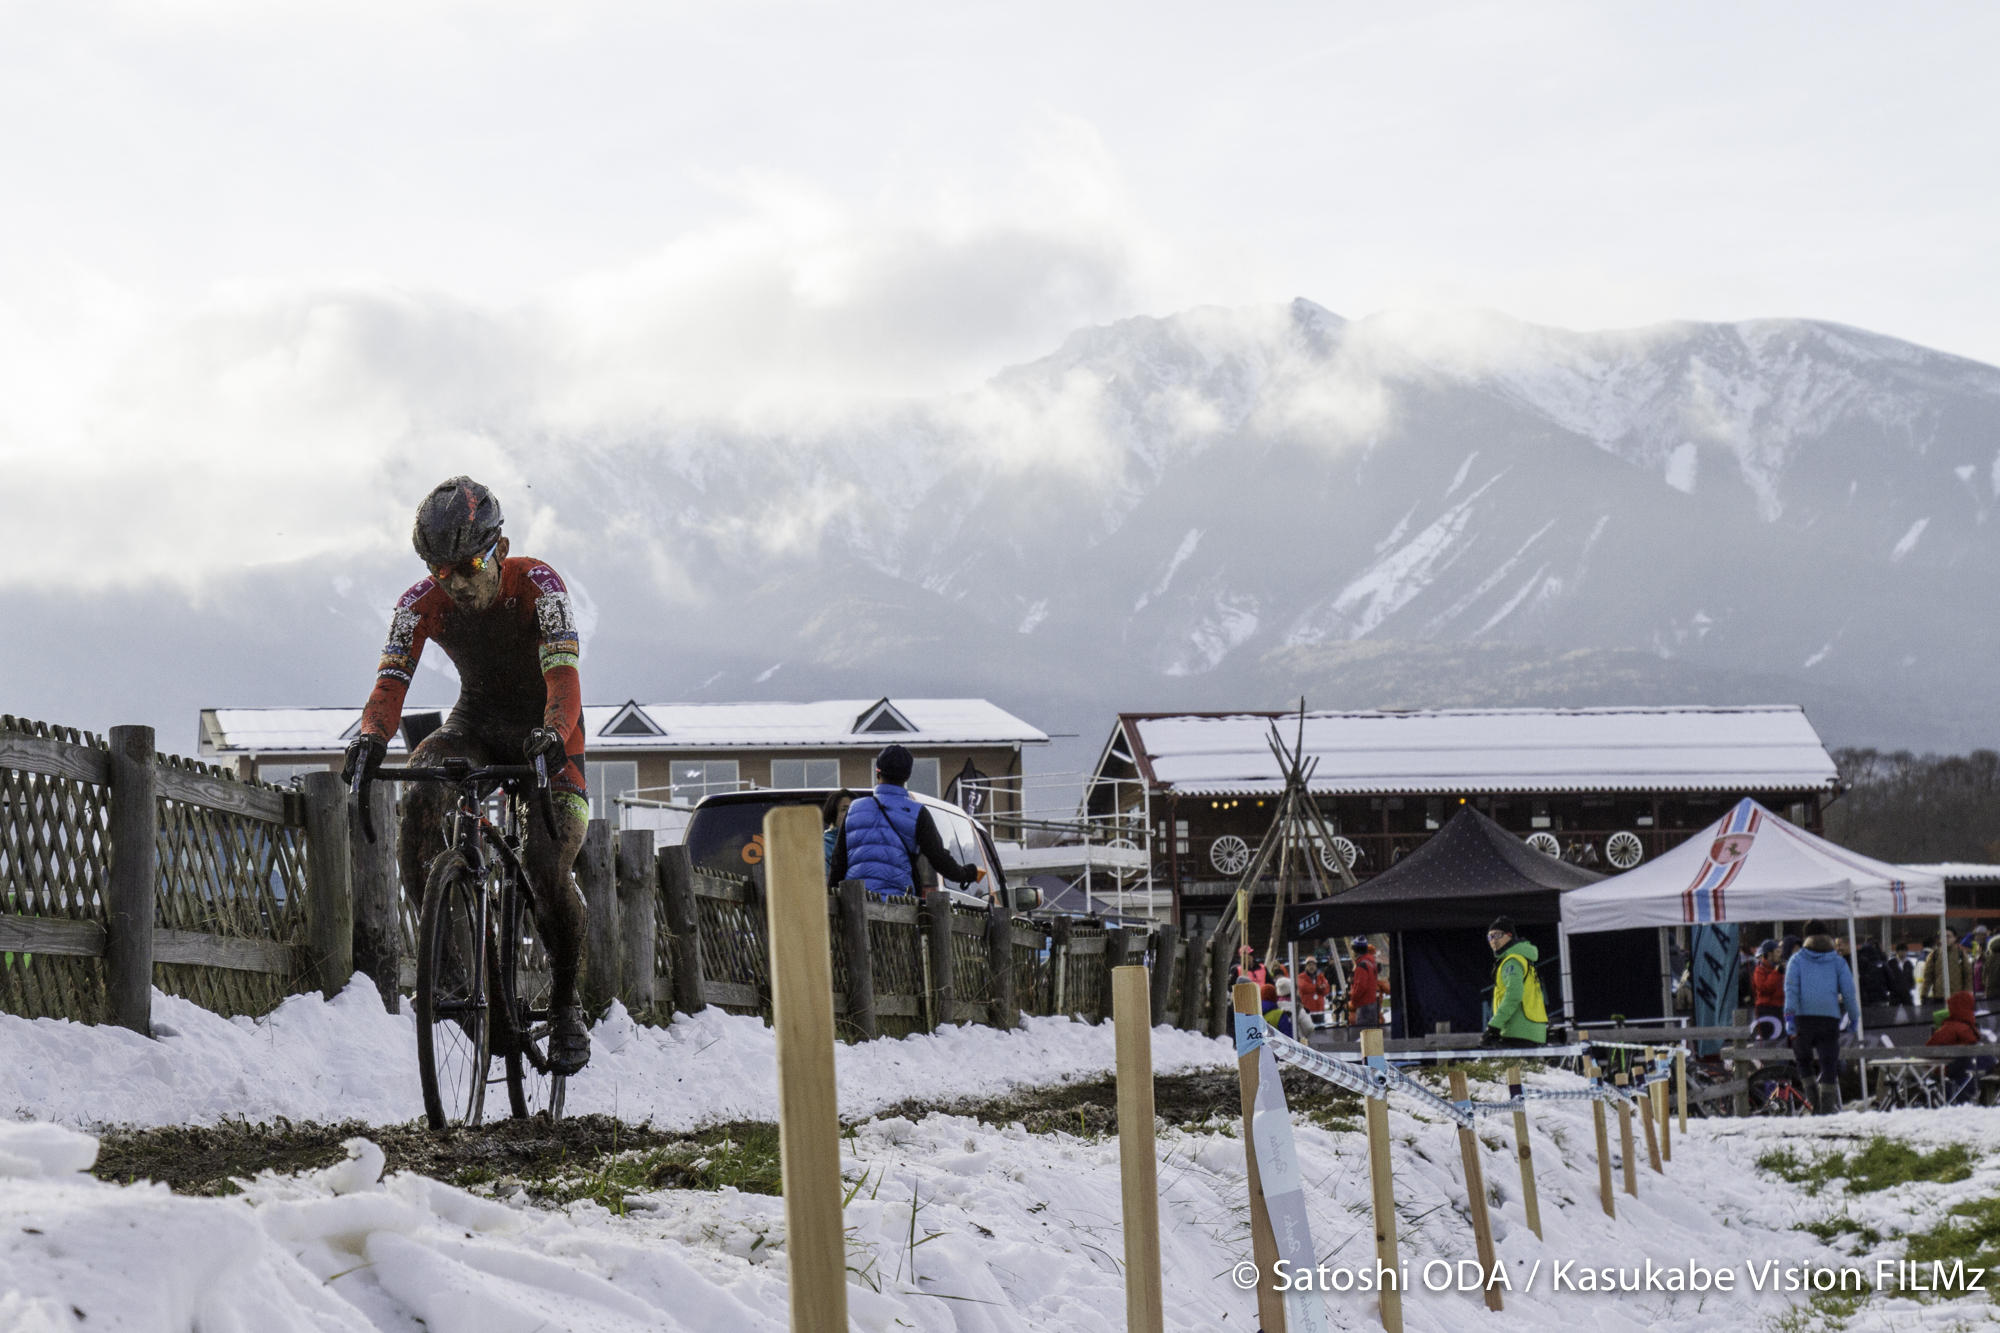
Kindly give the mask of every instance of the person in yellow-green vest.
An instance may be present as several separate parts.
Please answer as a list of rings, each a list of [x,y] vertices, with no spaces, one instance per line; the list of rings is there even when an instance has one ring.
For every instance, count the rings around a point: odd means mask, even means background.
[[[1518,938],[1512,917],[1500,916],[1490,926],[1486,939],[1496,958],[1491,1015],[1482,1036],[1482,1046],[1527,1047],[1544,1045],[1547,1033],[1547,1013],[1543,992],[1535,965],[1539,954],[1534,944]]]

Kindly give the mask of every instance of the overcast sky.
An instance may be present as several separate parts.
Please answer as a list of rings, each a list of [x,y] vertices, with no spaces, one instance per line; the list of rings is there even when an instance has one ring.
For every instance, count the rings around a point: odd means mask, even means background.
[[[37,578],[116,581],[202,539],[175,515],[239,512],[283,493],[402,512],[440,466],[495,467],[494,422],[524,414],[553,434],[753,406],[774,413],[968,387],[1005,363],[1047,352],[1072,328],[1128,315],[1309,297],[1343,314],[1478,307],[1572,328],[1788,315],[1834,319],[2000,363],[1993,64],[2000,11],[1990,5],[1030,4],[301,3],[0,3],[0,519]],[[49,514],[80,483],[94,483],[131,529],[129,545],[75,542]],[[189,564],[277,558],[286,548],[216,544]]]

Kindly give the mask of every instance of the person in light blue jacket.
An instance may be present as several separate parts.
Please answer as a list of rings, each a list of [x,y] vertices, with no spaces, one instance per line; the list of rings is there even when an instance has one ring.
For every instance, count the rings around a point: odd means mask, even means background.
[[[1815,1109],[1822,1115],[1839,1110],[1839,1033],[1844,1021],[1858,1026],[1861,1009],[1854,975],[1847,961],[1837,953],[1832,935],[1819,920],[1808,922],[1803,945],[1791,958],[1785,969],[1785,1030],[1793,1037],[1795,1054],[1803,1078],[1816,1082]]]

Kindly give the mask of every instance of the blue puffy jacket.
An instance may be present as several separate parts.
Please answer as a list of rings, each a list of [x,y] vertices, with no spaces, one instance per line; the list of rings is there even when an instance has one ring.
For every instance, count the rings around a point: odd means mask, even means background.
[[[1848,964],[1834,949],[1830,937],[1816,935],[1809,938],[1786,966],[1784,1011],[1788,1017],[1805,1016],[1839,1017],[1843,1013],[1859,1018],[1860,1004],[1853,973]]]
[[[873,795],[858,798],[850,804],[844,825],[847,854],[846,878],[863,880],[870,892],[881,896],[911,893],[914,882],[914,859],[918,849],[917,825],[922,809],[903,786],[884,783],[875,787]]]

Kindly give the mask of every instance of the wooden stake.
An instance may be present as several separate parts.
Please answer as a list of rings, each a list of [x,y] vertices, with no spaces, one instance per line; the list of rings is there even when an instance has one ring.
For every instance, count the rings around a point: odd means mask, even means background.
[[[1286,1333],[1286,1318],[1281,1294],[1276,1287],[1275,1261],[1278,1257],[1273,1230],[1266,1205],[1255,1148],[1253,1126],[1254,1104],[1260,1080],[1258,1051],[1253,1049],[1238,1058],[1244,1148],[1246,1157],[1254,1261],[1258,1271],[1257,1299],[1260,1333]],[[1260,987],[1252,982],[1240,982],[1233,988],[1234,1013],[1254,1016],[1261,1013]]]
[[[1643,1127],[1650,1168],[1657,1173],[1663,1173],[1662,1159],[1656,1123],[1655,1104],[1651,1086],[1640,1089],[1641,1094],[1637,1111],[1638,1117]]]
[[[1527,1222],[1531,1229],[1540,1238],[1542,1234],[1528,1120],[1524,1109],[1517,1109],[1513,1113],[1519,1167]],[[1516,1065],[1508,1068],[1506,1075],[1510,1089],[1522,1087],[1522,1068]]]
[[[1636,1155],[1630,1103],[1621,1098],[1617,1105],[1620,1127],[1620,1136],[1622,1155],[1622,1168],[1624,1189],[1627,1194],[1636,1196]],[[1629,1086],[1629,1075],[1622,1071],[1615,1076],[1614,1084],[1621,1090]]]
[[[1148,970],[1143,966],[1122,966],[1113,971],[1113,1008],[1117,1068],[1118,1130],[1121,1166],[1128,1333],[1162,1333],[1163,1309],[1158,1228],[1157,1170],[1154,1131],[1153,1068],[1150,1049],[1151,1009]]]
[[[351,869],[345,786],[334,771],[315,771],[301,776],[307,843],[307,935],[323,998],[332,999],[346,986],[353,974],[353,915]]]
[[[1653,1108],[1658,1118],[1661,1155],[1664,1161],[1672,1160],[1672,1131],[1668,1100],[1668,1085],[1664,1079],[1649,1085],[1653,1101]]]
[[[1378,1274],[1397,1275],[1394,1282],[1382,1282],[1379,1299],[1380,1320],[1385,1333],[1402,1333],[1400,1274],[1386,1101],[1371,1097],[1364,1100],[1364,1112],[1369,1151],[1369,1164]],[[1361,1052],[1364,1058],[1380,1057],[1385,1052],[1381,1028],[1366,1028],[1361,1031]]]
[[[1476,1128],[1461,1125],[1458,1134],[1477,1257],[1486,1279],[1485,1297],[1488,1308],[1497,1312],[1503,1308],[1502,1290],[1491,1282],[1496,1260]],[[1469,1098],[1467,1077],[1461,1069],[1454,1068],[1449,1071],[1451,1098],[1462,1103]]]
[[[1679,1132],[1684,1136],[1687,1132],[1687,1101],[1686,1068],[1687,1052],[1685,1048],[1676,1049],[1675,1058],[1676,1098],[1678,1106],[1677,1113]]]
[[[586,940],[580,990],[581,1003],[591,1016],[601,1015],[616,997],[620,974],[620,939],[613,843],[609,823],[602,818],[589,820],[576,865],[576,876],[586,904]]]
[[[1601,1202],[1603,1210],[1608,1217],[1615,1217],[1615,1210],[1605,1102],[1600,1099],[1592,1102]],[[1586,1061],[1586,1075],[1595,1081],[1600,1075],[1600,1071],[1594,1062]]]
[[[154,977],[154,934],[157,911],[155,896],[159,876],[158,837],[157,764],[154,729],[140,724],[113,726],[109,734],[109,813],[106,834],[111,858],[105,885],[106,936],[105,941],[106,1020],[150,1037],[150,1000]],[[308,894],[318,887],[316,881],[308,883]],[[316,933],[312,944],[325,947]]]
[[[769,920],[784,927],[770,931],[774,1030],[777,1052],[781,1164],[792,1333],[845,1333],[848,1327],[839,1125],[835,1091],[832,983],[823,847],[817,809],[795,805],[771,809],[764,818]]]

